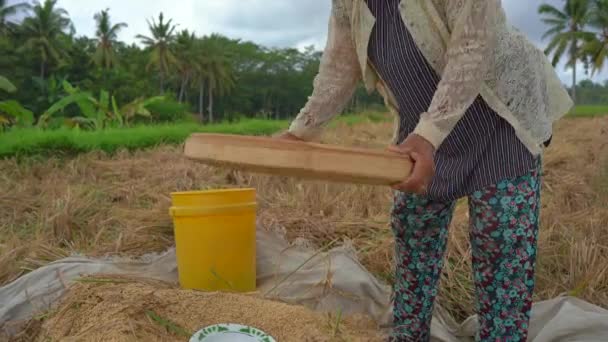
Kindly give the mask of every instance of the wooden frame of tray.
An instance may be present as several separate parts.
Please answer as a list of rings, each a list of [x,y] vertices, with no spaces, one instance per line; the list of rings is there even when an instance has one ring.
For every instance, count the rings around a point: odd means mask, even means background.
[[[185,142],[184,153],[187,158],[216,166],[224,166],[245,171],[285,176],[347,183],[377,185],[391,185],[405,180],[411,174],[412,164],[409,158],[391,152],[360,148],[349,148],[315,143],[281,140],[274,138],[216,134],[194,133]]]

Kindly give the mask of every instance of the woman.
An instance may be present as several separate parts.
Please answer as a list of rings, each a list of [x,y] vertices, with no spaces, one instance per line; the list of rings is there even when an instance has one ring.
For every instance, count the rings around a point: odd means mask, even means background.
[[[478,341],[526,341],[533,291],[540,204],[540,170],[542,150],[552,135],[552,124],[570,110],[572,102],[545,55],[508,24],[500,0],[333,0],[328,39],[312,95],[287,132],[280,135],[283,139],[314,140],[330,119],[340,112],[361,79],[369,91],[378,90],[396,119],[392,151],[408,155],[414,162],[413,174],[401,184],[397,183],[392,214],[392,226],[396,241],[396,273],[393,340],[401,341],[429,341],[430,324],[447,242],[448,230],[456,199],[468,196],[474,277],[480,327],[477,336]]]

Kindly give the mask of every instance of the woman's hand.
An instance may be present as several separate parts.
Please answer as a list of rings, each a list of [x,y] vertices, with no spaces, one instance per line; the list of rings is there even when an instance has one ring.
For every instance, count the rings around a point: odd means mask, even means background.
[[[414,193],[422,195],[426,195],[431,181],[435,174],[435,167],[434,156],[435,150],[432,144],[417,134],[412,134],[407,137],[403,143],[397,146],[389,146],[388,150],[394,152],[409,156],[413,163],[413,169],[410,177],[401,183],[393,185],[393,189],[409,193]]]

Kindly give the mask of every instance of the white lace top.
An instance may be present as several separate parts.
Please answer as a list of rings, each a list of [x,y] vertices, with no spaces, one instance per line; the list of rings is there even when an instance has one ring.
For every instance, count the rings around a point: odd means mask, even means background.
[[[545,54],[527,40],[525,36],[509,25],[500,0],[401,0],[400,15],[418,47],[441,78],[431,104],[420,120],[414,132],[424,137],[438,148],[477,97],[481,95],[491,108],[513,126],[519,139],[535,155],[542,153],[542,145],[552,135],[552,124],[570,110],[573,103]],[[367,53],[368,44],[375,20],[364,0],[333,0],[328,39],[312,94],[290,127],[290,132],[304,139],[315,139],[330,120],[341,111],[354,92],[358,82],[362,80],[369,91],[376,90],[382,94],[388,107],[398,120],[398,106],[391,91],[369,63]],[[395,128],[394,142],[397,136]]]

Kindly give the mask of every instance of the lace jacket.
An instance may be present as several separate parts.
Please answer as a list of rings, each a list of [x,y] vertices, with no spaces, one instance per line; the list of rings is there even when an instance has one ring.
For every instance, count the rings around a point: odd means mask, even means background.
[[[542,144],[552,136],[552,124],[570,110],[573,103],[552,66],[542,51],[534,46],[523,34],[508,24],[501,0],[402,0],[400,4],[401,17],[425,57],[442,78],[430,106],[423,114],[414,133],[419,134],[438,148],[479,94],[502,117],[513,126],[518,137],[534,155],[542,153]],[[318,73],[314,81],[314,89],[306,104],[288,129],[295,135],[308,140],[316,139],[326,124],[343,109],[361,80],[369,92],[376,90],[383,96],[385,104],[398,121],[398,106],[393,94],[369,62],[367,48],[375,20],[364,0],[333,0],[327,41]],[[398,125],[396,120],[393,141],[397,138]]]

